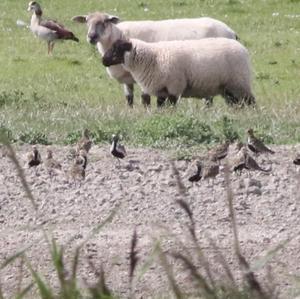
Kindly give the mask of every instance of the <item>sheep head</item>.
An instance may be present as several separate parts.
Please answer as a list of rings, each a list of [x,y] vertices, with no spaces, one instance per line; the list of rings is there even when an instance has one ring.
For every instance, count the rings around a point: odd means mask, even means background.
[[[126,52],[131,51],[132,47],[132,43],[129,41],[120,39],[113,43],[113,44],[111,48],[105,52],[104,57],[103,55],[102,61],[103,65],[107,67],[110,66],[124,63],[124,56]]]
[[[73,17],[72,20],[79,23],[86,23],[88,28],[87,37],[87,41],[92,44],[96,44],[98,42],[102,42],[109,38],[111,36],[112,32],[112,24],[116,24],[120,21],[118,17],[104,13],[100,12],[95,12],[88,15],[84,15],[76,16]]]

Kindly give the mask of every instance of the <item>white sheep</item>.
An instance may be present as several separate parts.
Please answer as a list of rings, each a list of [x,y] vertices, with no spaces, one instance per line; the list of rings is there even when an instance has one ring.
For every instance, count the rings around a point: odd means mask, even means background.
[[[91,14],[82,16],[76,16],[71,19],[80,23],[86,23],[88,28],[87,38],[88,42],[97,45],[99,51],[102,56],[112,45],[116,40],[124,38],[134,38],[143,40],[149,42],[155,42],[159,41],[199,39],[210,37],[224,37],[232,39],[237,39],[236,33],[223,22],[210,18],[206,17],[191,19],[175,19],[156,21],[133,21],[119,22],[119,18],[105,13],[97,12]],[[135,81],[129,72],[124,69],[121,65],[115,65],[107,68],[107,71],[111,77],[115,79],[120,83],[124,85],[124,90],[129,106],[133,105],[133,94]],[[150,96],[147,94],[142,94],[142,101],[144,105],[150,105]]]
[[[251,74],[248,50],[236,40],[224,38],[207,38],[207,39],[183,41],[168,41],[153,43],[148,43],[137,39],[123,40],[116,41],[103,57],[103,65],[110,66],[122,63],[125,69],[129,71],[135,80],[141,87],[143,92],[158,97],[158,101],[167,97],[172,101],[176,102],[179,96],[188,97],[204,98],[218,95],[222,95],[228,103],[243,105],[244,104],[248,105],[255,104],[255,99],[251,91]]]

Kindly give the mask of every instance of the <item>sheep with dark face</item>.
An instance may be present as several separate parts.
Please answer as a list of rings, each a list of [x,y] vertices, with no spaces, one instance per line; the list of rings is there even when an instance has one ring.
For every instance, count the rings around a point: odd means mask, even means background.
[[[103,57],[103,64],[108,67],[115,65],[122,64],[125,69],[131,73],[134,79],[141,87],[143,92],[148,94],[157,96],[159,100],[167,97],[176,102],[179,97],[188,97],[205,98],[218,95],[222,95],[228,103],[243,105],[250,105],[256,102],[251,90],[251,74],[248,50],[235,40],[223,38],[209,38],[207,39],[184,41],[169,41],[153,43],[147,43],[143,41],[135,39],[125,40],[118,40],[113,44],[112,48],[107,51]]]
[[[96,44],[101,55],[103,55],[109,49],[116,40],[126,38],[135,38],[143,40],[147,42],[153,42],[175,40],[183,40],[200,39],[210,37],[223,37],[232,39],[236,39],[236,34],[232,29],[222,22],[214,19],[205,17],[192,19],[175,19],[156,21],[133,21],[119,22],[119,18],[105,13],[97,12],[88,15],[78,16],[71,18],[75,21],[81,23],[86,23],[88,28],[87,39],[89,43]],[[133,94],[135,81],[131,74],[120,65],[114,65],[107,68],[109,75],[120,83],[124,85],[124,91],[129,105],[133,106]],[[142,101],[144,105],[150,105],[150,95],[142,93]]]

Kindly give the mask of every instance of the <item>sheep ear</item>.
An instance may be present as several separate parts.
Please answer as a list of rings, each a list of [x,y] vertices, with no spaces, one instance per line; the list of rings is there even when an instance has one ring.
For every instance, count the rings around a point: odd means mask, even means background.
[[[119,17],[111,15],[108,15],[107,19],[105,20],[108,22],[112,22],[110,23],[116,24],[120,22],[120,21]]]
[[[76,16],[72,17],[72,18],[71,20],[76,22],[79,23],[86,23],[87,21],[87,16],[85,15],[81,15],[83,16]]]

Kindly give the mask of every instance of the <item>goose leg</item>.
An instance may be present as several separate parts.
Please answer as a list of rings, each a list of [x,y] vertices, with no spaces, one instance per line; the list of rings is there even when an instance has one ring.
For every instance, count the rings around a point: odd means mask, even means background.
[[[50,178],[50,181],[52,184],[53,180],[53,172],[50,168],[50,170],[48,170],[48,174]]]
[[[53,42],[51,43],[50,44],[50,53],[52,56],[54,45],[56,44]]]
[[[216,202],[215,193],[215,182],[213,178],[212,181],[212,201],[215,202]]]
[[[117,165],[115,162],[115,168],[119,169],[121,166],[120,160],[121,159],[117,158]]]
[[[48,48],[48,55],[50,55],[50,50],[51,52],[50,48],[51,50],[51,42],[49,41],[47,42]]]

